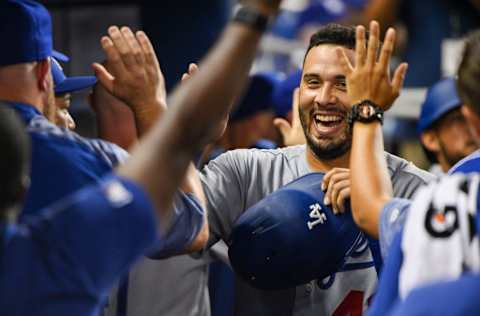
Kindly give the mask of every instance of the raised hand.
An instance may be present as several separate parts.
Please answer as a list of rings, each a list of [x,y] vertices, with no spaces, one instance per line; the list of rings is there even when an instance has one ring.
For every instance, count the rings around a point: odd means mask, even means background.
[[[299,108],[298,110],[299,102],[299,88],[295,88],[292,100],[292,123],[290,124],[286,119],[282,118],[275,118],[273,123],[280,132],[282,136],[283,140],[285,146],[290,146],[304,144],[306,142],[304,133],[301,124],[299,116]]]
[[[393,52],[396,33],[393,28],[389,28],[386,33],[384,43],[381,49],[380,56],[377,62],[377,54],[380,43],[379,40],[379,23],[373,20],[370,24],[370,32],[367,48],[366,41],[365,28],[357,25],[356,32],[355,65],[350,62],[342,48],[337,48],[337,53],[340,58],[342,67],[346,75],[347,81],[347,92],[351,102],[351,105],[367,99],[372,101],[384,110],[388,110],[398,96],[404,81],[408,65],[405,62],[398,66],[394,73],[393,78],[391,78],[389,69],[391,56]]]
[[[150,112],[152,106],[159,106],[164,109],[166,106],[166,92],[164,78],[162,73],[152,45],[144,32],[140,31],[135,34],[127,26],[120,29],[116,26],[111,26],[108,30],[108,36],[102,37],[101,42],[102,47],[106,54],[107,59],[108,71],[103,65],[96,63],[92,65],[99,80],[109,92],[129,105],[135,113]]]

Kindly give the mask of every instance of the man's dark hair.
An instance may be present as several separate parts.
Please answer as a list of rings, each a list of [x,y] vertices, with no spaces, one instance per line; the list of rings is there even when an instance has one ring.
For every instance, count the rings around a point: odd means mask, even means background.
[[[355,49],[356,38],[355,33],[355,26],[350,26],[332,23],[326,25],[318,30],[315,34],[312,35],[310,39],[310,43],[305,54],[305,59],[311,49],[320,45],[324,44],[328,44],[333,45],[342,46],[348,49]],[[368,42],[368,31],[366,31],[366,38]]]
[[[0,162],[0,216],[3,216],[6,210],[18,203],[24,188],[25,178],[28,174],[30,158],[30,149],[29,140],[24,126],[17,116],[16,113],[5,105],[0,103],[0,149],[1,147]]]
[[[459,95],[463,102],[469,106],[480,116],[480,37],[480,30],[472,32],[467,38],[461,62],[458,71],[458,75],[457,86]]]

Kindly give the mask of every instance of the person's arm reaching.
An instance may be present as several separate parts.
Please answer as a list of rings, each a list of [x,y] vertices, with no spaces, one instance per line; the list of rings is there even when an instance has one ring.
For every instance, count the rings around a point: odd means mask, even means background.
[[[228,25],[220,40],[201,65],[200,70],[189,80],[180,86],[169,100],[169,109],[160,122],[156,124],[141,143],[133,150],[131,160],[118,168],[118,173],[137,182],[144,188],[156,209],[162,226],[169,226],[170,210],[174,194],[182,182],[193,155],[209,142],[213,134],[218,130],[216,126],[225,116],[231,99],[240,92],[246,82],[249,70],[255,56],[262,32],[255,28],[242,23],[233,22]],[[109,59],[116,61],[119,73],[131,71],[128,66],[132,58],[139,64],[151,63],[154,58],[152,50],[137,52],[131,56],[121,55],[115,47],[110,38],[103,38],[102,43]],[[252,0],[244,3],[252,8],[255,8],[267,16],[272,16],[277,12],[281,1]],[[103,67],[96,65],[97,74],[108,90],[114,93],[121,93],[118,78],[109,74]],[[189,179],[195,188],[197,197],[202,199],[203,192],[197,174],[194,178]],[[140,32],[135,36],[143,49],[147,40],[145,33]],[[133,74],[142,80],[146,73]],[[207,240],[208,233],[203,236],[204,241],[197,244],[202,245]],[[205,206],[204,200],[200,200],[201,205]],[[130,38],[129,45],[135,45]]]
[[[364,123],[357,121],[353,125],[352,147],[350,159],[351,185],[351,200],[353,216],[358,226],[374,237],[378,237],[378,230],[380,214],[384,206],[392,197],[392,186],[388,171],[384,153],[382,129],[379,121]],[[388,110],[398,96],[407,70],[407,64],[403,63],[396,70],[392,79],[390,79],[389,64],[395,41],[395,31],[390,28],[387,32],[378,62],[376,57],[379,46],[379,24],[373,20],[370,25],[370,34],[367,48],[366,42],[365,27],[358,26],[356,32],[356,43],[355,66],[351,64],[343,51],[339,48],[338,53],[342,58],[344,70],[347,78],[347,91],[352,105],[365,100],[370,100],[383,110]]]

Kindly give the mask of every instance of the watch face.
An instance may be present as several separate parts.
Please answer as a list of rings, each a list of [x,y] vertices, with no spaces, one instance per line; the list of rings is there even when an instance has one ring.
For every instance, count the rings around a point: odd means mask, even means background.
[[[375,115],[375,111],[374,107],[368,104],[360,104],[359,107],[358,112],[360,117],[365,118],[370,118]]]

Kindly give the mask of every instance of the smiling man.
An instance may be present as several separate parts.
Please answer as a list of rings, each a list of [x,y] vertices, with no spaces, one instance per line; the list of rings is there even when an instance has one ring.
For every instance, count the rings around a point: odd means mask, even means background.
[[[349,133],[346,127],[346,109],[344,105],[348,100],[346,94],[346,87],[345,78],[342,74],[336,62],[335,51],[335,46],[331,45],[321,45],[310,50],[306,57],[304,65],[304,73],[300,91],[300,117],[307,141],[309,150],[321,161],[326,159],[326,161],[340,157],[347,153],[350,147],[350,138]]]
[[[312,172],[328,173],[325,188],[330,199],[343,200],[349,197],[350,184],[348,168],[351,142],[346,113],[350,101],[346,92],[345,75],[336,52],[337,47],[345,48],[350,60],[354,63],[355,31],[353,27],[332,24],[326,26],[313,35],[305,57],[299,95],[299,110],[303,129],[307,139],[307,145],[294,146],[273,150],[244,149],[227,152],[211,162],[205,167],[200,176],[207,201],[209,229],[210,233],[209,246],[222,239],[228,243],[236,220],[244,212],[266,196],[295,179]],[[360,315],[365,309],[376,288],[377,274],[372,249],[376,249],[374,241],[369,248],[366,244],[347,260],[348,269],[344,269],[323,280],[315,280],[288,290],[268,291],[258,290],[239,280],[236,290],[235,315]],[[402,159],[385,153],[395,196],[410,198],[418,187],[432,178],[430,174],[424,172]]]

